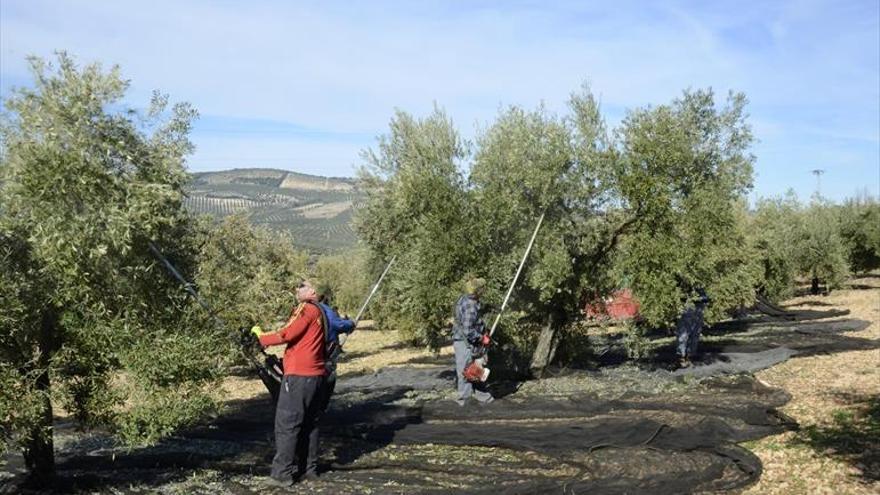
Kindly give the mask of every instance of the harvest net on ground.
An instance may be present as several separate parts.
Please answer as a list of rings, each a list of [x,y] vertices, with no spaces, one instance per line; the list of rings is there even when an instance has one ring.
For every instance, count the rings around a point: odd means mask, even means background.
[[[613,399],[594,394],[568,393],[534,395],[530,392],[516,393],[486,406],[461,407],[450,401],[433,401],[407,407],[403,405],[369,406],[379,401],[367,401],[339,410],[329,421],[338,452],[358,452],[358,462],[349,465],[342,461],[334,469],[333,478],[349,486],[401,487],[401,491],[424,492],[513,493],[540,493],[544,492],[583,493],[599,489],[602,493],[682,492],[736,488],[747,485],[760,475],[761,461],[735,443],[777,433],[791,424],[773,410],[789,399],[785,392],[763,386],[747,375],[689,384],[652,378],[662,390],[655,394],[634,391]],[[574,389],[577,381],[594,379],[577,372],[558,378]],[[376,447],[394,443],[394,450],[379,452]],[[392,396],[408,393],[402,389],[390,389]]]

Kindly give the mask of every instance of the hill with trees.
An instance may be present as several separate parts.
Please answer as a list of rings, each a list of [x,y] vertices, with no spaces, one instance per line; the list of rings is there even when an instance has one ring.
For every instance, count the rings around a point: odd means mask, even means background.
[[[187,209],[196,214],[206,214],[217,220],[234,215],[243,216],[250,224],[290,235],[297,248],[316,253],[331,253],[353,247],[358,239],[352,227],[353,211],[361,205],[364,196],[358,187],[355,179],[348,178],[315,176],[284,170],[256,168],[194,173],[184,203]]]

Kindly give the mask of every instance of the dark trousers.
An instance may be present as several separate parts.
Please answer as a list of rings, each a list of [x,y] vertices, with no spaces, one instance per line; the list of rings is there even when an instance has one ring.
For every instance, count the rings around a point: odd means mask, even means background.
[[[321,414],[325,413],[328,409],[331,398],[335,390],[336,382],[336,374],[332,373],[325,378],[324,384],[319,398]]]
[[[680,318],[676,327],[677,344],[676,348],[680,358],[693,358],[696,356],[701,332],[704,320],[702,307],[691,308],[686,309]]]
[[[319,433],[318,424],[322,413],[321,406],[324,384],[324,376],[309,376],[285,375],[282,380],[275,413],[275,434],[276,452],[272,465],[271,476],[276,479],[285,481],[292,480],[295,476],[317,471]]]

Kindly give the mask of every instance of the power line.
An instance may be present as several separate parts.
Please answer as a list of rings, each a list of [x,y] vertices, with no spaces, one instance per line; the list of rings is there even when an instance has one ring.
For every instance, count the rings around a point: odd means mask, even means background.
[[[816,196],[821,196],[821,175],[825,173],[825,169],[816,169],[809,171],[814,175],[815,175],[817,179],[816,192]]]

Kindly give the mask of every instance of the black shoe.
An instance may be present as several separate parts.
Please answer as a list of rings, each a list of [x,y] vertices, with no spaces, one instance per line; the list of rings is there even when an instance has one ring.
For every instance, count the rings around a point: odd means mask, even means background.
[[[271,486],[276,487],[286,488],[291,487],[296,483],[292,478],[286,479],[277,479],[270,476],[267,478],[266,483]]]

